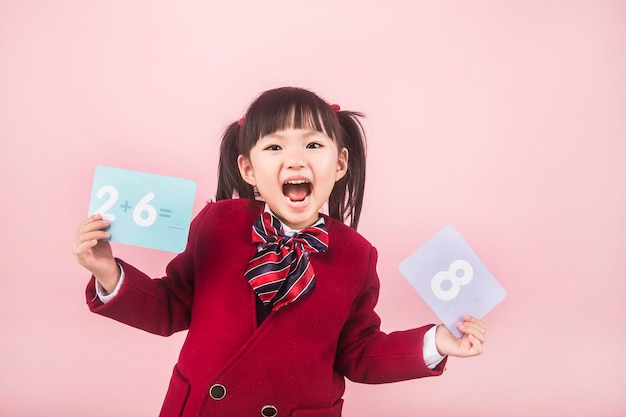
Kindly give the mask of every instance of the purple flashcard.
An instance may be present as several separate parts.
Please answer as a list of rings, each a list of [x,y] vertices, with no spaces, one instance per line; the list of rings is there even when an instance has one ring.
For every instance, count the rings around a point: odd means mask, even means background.
[[[451,225],[446,225],[443,229],[401,263],[399,267],[400,271],[448,329],[458,338],[463,334],[457,329],[456,324],[461,321],[466,314],[481,319],[492,309],[505,298],[506,292],[455,228]]]

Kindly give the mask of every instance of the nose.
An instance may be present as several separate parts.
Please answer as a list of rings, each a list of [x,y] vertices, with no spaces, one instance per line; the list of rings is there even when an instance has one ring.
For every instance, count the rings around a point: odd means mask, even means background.
[[[306,167],[306,159],[304,153],[300,150],[294,149],[290,149],[286,156],[285,164],[287,168],[292,169],[300,169]]]

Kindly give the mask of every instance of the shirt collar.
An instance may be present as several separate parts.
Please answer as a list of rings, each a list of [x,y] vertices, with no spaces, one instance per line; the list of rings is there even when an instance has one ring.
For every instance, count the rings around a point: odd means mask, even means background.
[[[297,233],[302,229],[293,229],[286,225],[274,214],[266,203],[265,205],[264,212],[268,212],[278,219],[283,229],[284,234],[288,236],[293,236]],[[323,218],[319,216],[318,220],[311,226],[315,226],[323,222]]]

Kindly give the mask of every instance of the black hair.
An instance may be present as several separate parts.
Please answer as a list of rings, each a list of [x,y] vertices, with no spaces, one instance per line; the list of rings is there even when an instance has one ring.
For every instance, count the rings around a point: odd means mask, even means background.
[[[220,158],[218,168],[218,184],[216,200],[230,199],[235,197],[254,199],[259,197],[252,186],[243,180],[240,174],[237,162],[239,154],[249,158],[250,150],[261,137],[287,128],[303,128],[317,130],[334,139],[339,149],[346,148],[348,152],[348,166],[346,174],[336,182],[330,195],[328,204],[329,216],[343,222],[349,218],[351,227],[357,229],[363,202],[366,166],[366,139],[363,127],[359,119],[365,116],[360,112],[342,111],[331,105],[309,90],[292,87],[283,87],[264,92],[250,105],[243,119],[228,126],[224,133],[220,148]]]

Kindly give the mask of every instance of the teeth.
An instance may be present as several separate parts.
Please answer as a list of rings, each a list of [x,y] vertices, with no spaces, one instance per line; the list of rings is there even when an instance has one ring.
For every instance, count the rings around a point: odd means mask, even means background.
[[[308,181],[302,180],[293,180],[291,181],[287,181],[286,184],[304,184],[308,183]]]

